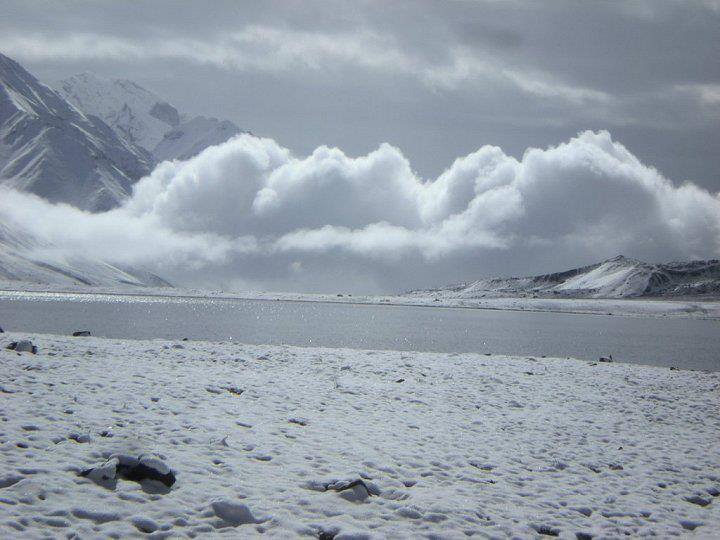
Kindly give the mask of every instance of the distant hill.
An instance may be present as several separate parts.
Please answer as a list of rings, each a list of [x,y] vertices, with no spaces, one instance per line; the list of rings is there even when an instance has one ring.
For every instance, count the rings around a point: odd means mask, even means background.
[[[118,266],[87,256],[76,255],[70,256],[62,253],[52,245],[10,227],[0,221],[0,281],[19,281],[40,284],[56,285],[115,286],[142,286],[165,287],[171,286],[167,281],[150,272],[129,266]]]
[[[64,202],[85,210],[102,211],[118,205],[127,197],[134,182],[151,171],[155,160],[149,152],[120,137],[99,118],[83,112],[71,104],[55,91],[40,82],[15,61],[0,54],[0,184],[36,194],[52,202]]]
[[[720,297],[720,260],[714,260],[652,264],[621,256],[592,265],[556,273],[527,277],[492,278],[435,289],[412,291],[411,295],[467,299],[488,297],[523,296],[582,298],[609,298],[707,296]]]

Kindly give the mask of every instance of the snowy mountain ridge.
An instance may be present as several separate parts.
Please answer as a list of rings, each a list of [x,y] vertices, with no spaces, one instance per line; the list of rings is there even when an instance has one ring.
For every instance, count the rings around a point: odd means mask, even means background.
[[[20,190],[32,192],[52,202],[65,202],[86,210],[101,211],[117,206],[127,197],[134,182],[149,172],[154,164],[149,152],[121,138],[99,118],[83,112],[69,103],[59,94],[39,81],[12,59],[0,54],[0,184]]]
[[[129,195],[135,182],[150,172],[159,161],[191,158],[209,146],[220,144],[242,131],[232,122],[199,116],[190,118],[153,93],[126,79],[105,79],[89,73],[80,74],[61,81],[58,92],[42,83],[15,61],[0,53],[0,185],[36,194],[54,203],[63,202],[88,211],[104,211],[120,205]]]
[[[188,159],[196,155],[209,146],[219,144],[240,133],[240,128],[230,121],[200,116],[192,117],[181,112],[152,92],[129,80],[123,79],[107,79],[91,73],[82,73],[59,81],[56,85],[60,94],[80,109],[102,118],[120,137],[129,142],[140,146],[152,154],[155,162],[176,159]]]
[[[695,261],[652,264],[625,257],[621,255],[596,264],[556,273],[526,277],[492,278],[435,289],[411,291],[410,295],[432,295],[439,298],[470,298],[524,296],[582,298],[625,298],[655,296],[720,296],[720,260]]]
[[[87,72],[68,77],[54,85],[59,92],[67,100],[80,109],[101,118],[122,138],[151,151],[163,138],[166,132],[180,123],[180,115],[178,111],[155,94],[126,79],[106,79]]]

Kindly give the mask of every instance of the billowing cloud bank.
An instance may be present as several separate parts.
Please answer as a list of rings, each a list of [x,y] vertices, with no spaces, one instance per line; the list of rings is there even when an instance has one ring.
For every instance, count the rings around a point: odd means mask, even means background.
[[[143,264],[187,282],[208,285],[314,289],[387,290],[453,281],[500,273],[530,273],[573,266],[622,253],[651,260],[712,257],[720,255],[720,197],[689,183],[677,186],[640,161],[606,132],[584,132],[566,143],[546,149],[528,149],[520,160],[506,155],[499,147],[487,146],[457,160],[439,177],[431,182],[418,178],[400,151],[386,143],[366,156],[351,159],[338,149],[321,147],[301,160],[271,140],[244,135],[208,150],[187,162],[165,162],[136,185],[132,198],[122,208],[94,216],[66,206],[54,206],[29,195],[5,191],[0,199],[0,219],[18,225],[64,249],[81,250],[112,260]]]

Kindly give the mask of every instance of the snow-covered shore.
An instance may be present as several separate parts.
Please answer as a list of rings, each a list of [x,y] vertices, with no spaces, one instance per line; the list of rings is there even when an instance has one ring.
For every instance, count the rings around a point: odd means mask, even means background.
[[[255,536],[345,538],[461,537],[533,537],[540,533],[575,538],[657,535],[663,537],[690,533],[709,538],[720,528],[720,421],[720,374],[562,359],[252,346],[235,343],[138,341],[0,333],[1,391],[0,537],[82,536],[125,537],[152,532],[157,537]],[[175,471],[177,480],[168,493],[154,491],[133,481],[121,480],[110,490],[77,474],[117,453],[135,456],[152,452]],[[8,342],[29,338],[40,348],[37,355],[4,350]],[[346,491],[335,480],[363,480]]]
[[[396,295],[372,295],[322,294],[253,291],[237,292],[212,291],[169,287],[144,287],[122,286],[111,287],[95,286],[57,286],[46,284],[35,284],[26,282],[0,281],[0,298],[12,298],[16,295],[41,295],[46,294],[69,295],[116,295],[203,298],[223,298],[227,299],[340,303],[353,304],[391,305],[478,309],[613,315],[635,317],[671,317],[705,319],[720,319],[720,300],[695,298],[678,299],[646,298],[624,299],[506,297],[465,299],[461,298],[425,296],[418,294]]]

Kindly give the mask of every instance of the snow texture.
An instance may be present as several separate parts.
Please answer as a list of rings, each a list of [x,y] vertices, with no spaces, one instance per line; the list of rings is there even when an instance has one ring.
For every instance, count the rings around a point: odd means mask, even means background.
[[[37,355],[0,350],[2,406],[0,417],[0,537],[126,537],[153,532],[157,537],[205,537],[223,534],[233,537],[398,538],[532,537],[547,535],[567,538],[660,536],[665,538],[694,532],[708,539],[720,528],[720,437],[719,374],[566,359],[498,357],[259,346],[203,342],[129,341],[12,333],[1,335],[0,343],[30,339],[39,347]],[[174,471],[176,481],[169,490],[157,491],[123,478],[105,488],[79,473],[108,462],[109,475],[119,460],[150,454]]]

